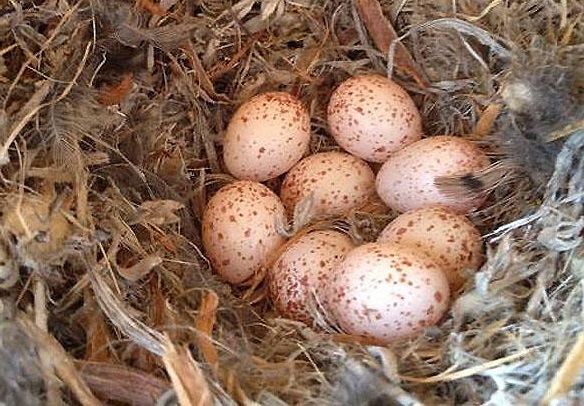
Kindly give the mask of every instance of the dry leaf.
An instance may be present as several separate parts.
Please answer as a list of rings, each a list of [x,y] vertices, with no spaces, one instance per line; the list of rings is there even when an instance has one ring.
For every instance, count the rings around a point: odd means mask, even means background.
[[[153,1],[147,0],[139,0],[138,2],[138,6],[142,9],[152,14],[153,15],[159,16],[163,16],[166,14],[166,10],[158,4],[154,3]]]
[[[185,164],[182,154],[181,148],[177,146],[173,150],[165,151],[163,156],[161,157],[159,165],[157,169],[157,174],[162,177],[162,178],[171,182],[175,182],[179,181],[182,177]]]
[[[19,321],[22,328],[41,350],[51,355],[46,358],[47,364],[43,366],[46,369],[53,369],[56,373],[69,388],[82,405],[87,406],[101,406],[101,402],[96,398],[78,372],[72,359],[67,353],[60,343],[51,335],[39,328],[32,322],[22,317]]]
[[[235,4],[231,7],[232,12],[236,14],[237,18],[237,19],[242,20],[246,15],[250,13],[253,7],[256,2],[255,0],[242,0]]]
[[[175,243],[176,235],[174,234],[165,234],[157,230],[151,230],[151,236],[155,243],[159,244],[165,249],[176,256],[178,252],[177,244]]]
[[[112,105],[119,104],[128,96],[134,85],[132,73],[127,73],[122,79],[119,84],[105,90],[101,94],[98,98],[98,102],[103,105],[107,106]]]
[[[362,21],[369,33],[377,49],[384,54],[388,54],[392,42],[398,38],[398,36],[389,20],[384,15],[380,3],[376,0],[354,0],[357,10]],[[420,87],[425,88],[429,86],[429,82],[421,70],[417,65],[407,49],[401,42],[397,42],[393,63],[397,69],[410,76]]]
[[[281,0],[264,0],[261,4],[261,12],[260,16],[261,20],[267,20],[271,18],[276,18],[280,16],[283,12],[284,8],[284,2]]]
[[[87,339],[84,357],[85,361],[102,362],[106,362],[110,361],[109,346],[109,335],[105,319],[102,311],[100,310],[89,289],[85,289],[84,294],[84,306],[81,324],[85,331]]]
[[[34,196],[26,194],[19,197],[15,196],[6,199],[3,210],[2,227],[16,238],[19,248],[31,259],[37,261],[48,261],[61,253],[73,232],[73,228],[65,214],[64,207],[60,207],[50,196]]]
[[[215,99],[221,99],[225,100],[225,96],[216,93],[213,83],[206,69],[198,56],[193,43],[189,40],[187,43],[188,46],[187,49],[183,49],[183,51],[187,56],[191,64],[193,71],[195,83],[197,85],[202,89],[210,96]]]
[[[172,325],[176,323],[166,306],[167,300],[164,294],[158,277],[156,276],[150,279],[150,299],[148,305],[148,313],[153,326],[157,326]],[[173,340],[175,335],[179,333],[172,330],[170,333]]]
[[[179,0],[160,0],[160,5],[164,10],[168,10],[175,5],[178,1]]]
[[[163,261],[159,256],[155,255],[150,255],[128,268],[118,267],[118,272],[121,276],[130,281],[136,281],[140,279],[152,271],[153,268],[161,264]]]
[[[486,107],[476,125],[475,124],[474,134],[481,137],[488,135],[492,130],[496,120],[503,107],[499,104],[493,103]]]
[[[164,353],[162,358],[167,371],[170,377],[180,405],[183,406],[213,406],[213,398],[203,372],[192,357],[189,351],[184,348],[177,349],[166,335],[163,343]]]
[[[182,203],[172,200],[166,200],[162,199],[160,200],[156,200],[146,201],[141,204],[139,210],[139,220],[136,222],[145,222],[159,226],[167,224],[173,224],[180,221],[180,217],[173,213],[185,207]]]
[[[76,363],[83,379],[94,393],[102,400],[110,404],[115,402],[125,404],[145,406],[155,406],[158,400],[164,393],[170,389],[170,383],[164,380],[157,378],[149,373],[121,365],[113,365],[109,363],[78,361]]]
[[[195,323],[195,326],[199,332],[198,339],[198,345],[205,360],[210,366],[214,374],[217,374],[218,362],[218,353],[212,341],[213,329],[216,319],[216,314],[219,302],[219,299],[217,295],[214,291],[209,291],[203,298],[200,307],[198,317]]]

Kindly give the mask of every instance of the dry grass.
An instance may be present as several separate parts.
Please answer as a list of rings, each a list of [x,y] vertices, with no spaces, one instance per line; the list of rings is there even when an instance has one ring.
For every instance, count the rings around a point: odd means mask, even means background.
[[[184,404],[302,405],[447,404],[579,404],[584,402],[583,298],[584,162],[584,6],[576,0],[516,1],[345,1],[265,0],[261,1],[111,0],[10,0],[0,4],[0,275],[0,396],[6,404]],[[489,259],[457,299],[444,323],[417,339],[385,349],[341,334],[326,334],[274,315],[260,285],[253,289],[232,288],[215,279],[200,247],[199,222],[207,197],[229,179],[221,163],[221,137],[230,116],[240,103],[261,91],[279,89],[298,95],[310,109],[313,131],[311,152],[337,148],[326,130],[325,105],[336,84],[359,71],[390,74],[412,94],[423,115],[426,135],[455,134],[475,139],[499,162],[486,173],[478,174],[492,190],[488,207],[472,216],[485,236]],[[393,215],[372,207],[332,223],[363,240],[372,239]],[[296,233],[306,219],[296,218]]]

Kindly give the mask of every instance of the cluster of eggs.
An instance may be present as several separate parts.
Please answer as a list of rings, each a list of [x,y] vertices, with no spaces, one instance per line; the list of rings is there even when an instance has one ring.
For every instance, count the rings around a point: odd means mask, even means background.
[[[267,92],[254,97],[239,107],[229,122],[223,145],[223,156],[226,168],[237,180],[219,189],[207,204],[202,221],[203,244],[212,266],[222,279],[232,284],[252,284],[267,269],[268,292],[276,310],[287,317],[309,323],[317,323],[316,317],[338,326],[346,333],[363,336],[385,343],[412,336],[439,322],[448,308],[452,292],[461,287],[470,271],[476,270],[482,262],[481,236],[465,214],[483,203],[482,199],[455,199],[442,193],[434,183],[439,176],[460,175],[484,168],[490,163],[484,153],[465,139],[453,136],[423,137],[420,115],[408,92],[387,77],[363,74],[349,79],[334,90],[328,105],[327,119],[330,133],[343,151],[327,151],[305,156],[310,140],[310,116],[301,101],[286,92]],[[318,216],[342,216],[377,198],[401,214],[383,230],[376,241],[357,245],[345,232],[329,229],[302,230],[288,240],[280,228],[305,199],[310,199],[312,214]],[[262,183],[282,175],[283,180],[278,194]]]

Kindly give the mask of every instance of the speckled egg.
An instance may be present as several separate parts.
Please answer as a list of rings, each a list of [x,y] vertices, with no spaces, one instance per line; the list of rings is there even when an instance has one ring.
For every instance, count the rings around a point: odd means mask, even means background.
[[[317,216],[333,215],[341,215],[366,203],[370,197],[375,195],[375,175],[367,163],[361,159],[344,152],[330,151],[311,155],[303,159],[288,172],[281,187],[280,195],[287,212],[292,214],[297,203],[312,193],[313,197],[313,214]]]
[[[228,171],[236,178],[262,182],[280,175],[287,171],[302,158],[307,149],[310,139],[310,120],[309,113],[300,100],[285,92],[269,92],[255,96],[241,106],[232,117],[228,125],[223,142],[223,158]]]
[[[486,196],[456,196],[444,194],[435,184],[436,179],[443,176],[464,175],[486,168],[489,164],[489,159],[479,148],[469,141],[460,137],[452,136],[433,136],[418,141],[393,154],[382,166],[376,177],[376,190],[381,199],[392,209],[403,212],[421,207],[440,206],[449,208],[457,213],[463,214],[479,207],[484,203]]]
[[[271,255],[287,240],[277,232],[277,221],[283,223],[285,215],[284,208],[278,196],[267,187],[259,183],[252,181],[243,180],[234,182],[221,188],[209,201],[204,212],[202,222],[202,239],[206,254],[215,272],[224,280],[233,284],[244,283],[271,261]]]
[[[408,245],[421,251],[433,259],[444,271],[449,282],[451,292],[458,290],[466,281],[468,273],[476,271],[483,261],[483,246],[480,233],[470,220],[463,216],[441,207],[426,207],[407,212],[402,214],[385,227],[378,237],[377,242],[389,242]]]
[[[330,98],[327,115],[328,124],[331,134],[340,146],[352,154],[371,162],[384,162],[392,153],[421,138],[422,134],[421,116],[409,94],[400,86],[389,78],[378,75],[363,75],[350,78],[337,87]]]
[[[329,308],[335,320],[346,333],[362,336],[387,344],[419,334],[426,328],[437,324],[448,310],[450,295],[448,282],[444,273],[436,263],[420,252],[403,245],[387,243],[366,243],[351,250],[335,269],[335,277],[330,280],[326,293]]]
[[[323,294],[323,289],[331,278],[333,268],[354,246],[352,240],[344,233],[332,230],[320,230],[308,233],[291,242],[271,268],[268,274],[270,296],[276,310],[286,317],[307,323],[312,323],[315,311],[321,311],[327,307]]]

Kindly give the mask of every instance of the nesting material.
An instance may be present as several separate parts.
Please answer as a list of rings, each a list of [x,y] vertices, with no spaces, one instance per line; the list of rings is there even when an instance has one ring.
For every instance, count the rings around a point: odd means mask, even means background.
[[[498,1],[284,0],[236,1],[140,0],[0,1],[0,363],[0,397],[7,405],[80,404],[304,405],[584,404],[583,350],[584,184],[584,5],[577,1]],[[433,187],[457,201],[486,195],[486,201],[467,215],[481,233],[486,252],[483,265],[465,282],[441,322],[413,338],[383,346],[373,340],[348,334],[325,313],[311,308],[314,327],[282,316],[272,305],[264,278],[269,264],[259,265],[245,285],[232,285],[218,278],[216,261],[204,249],[201,226],[205,207],[220,188],[234,184],[222,151],[231,118],[246,101],[266,92],[284,92],[299,100],[310,116],[310,138],[297,147],[310,153],[342,150],[330,130],[326,111],[333,91],[349,77],[371,74],[389,77],[409,94],[419,112],[424,138],[443,135],[459,136],[485,151],[491,163],[466,174],[447,174],[435,180]],[[308,230],[340,230],[359,244],[375,241],[382,229],[398,216],[375,198],[330,217],[315,216],[307,197],[274,227],[283,240],[293,241]],[[275,169],[265,173],[265,187],[277,194],[284,177]],[[302,157],[290,147],[272,165],[293,166]],[[368,162],[375,174],[382,163]]]

